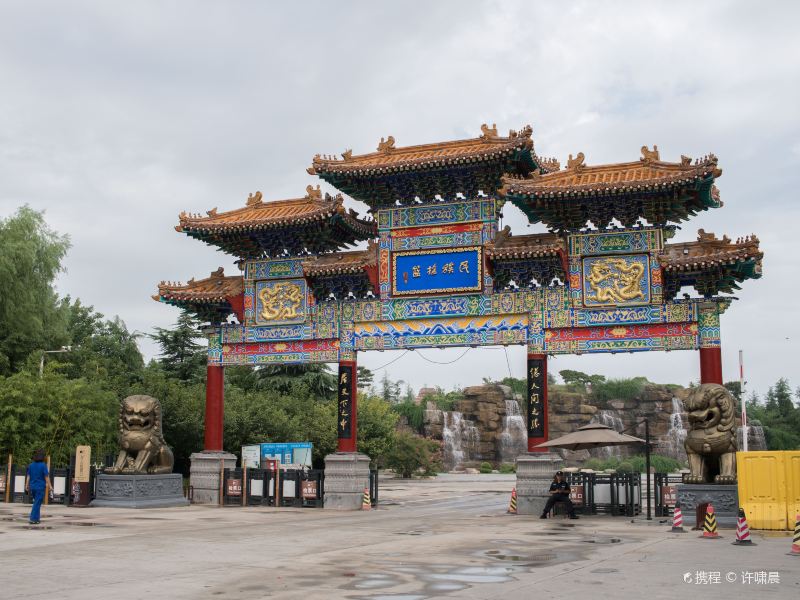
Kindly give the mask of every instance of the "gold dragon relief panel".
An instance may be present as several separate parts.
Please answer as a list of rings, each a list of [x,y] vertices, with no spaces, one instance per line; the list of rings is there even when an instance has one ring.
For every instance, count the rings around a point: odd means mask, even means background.
[[[296,280],[272,281],[257,281],[255,287],[255,318],[257,324],[266,325],[273,325],[299,323],[306,321],[308,303],[306,282],[301,279]]]
[[[593,256],[583,258],[583,293],[585,306],[619,306],[649,303],[651,294],[649,272],[649,258],[647,254],[637,254],[635,255]]]

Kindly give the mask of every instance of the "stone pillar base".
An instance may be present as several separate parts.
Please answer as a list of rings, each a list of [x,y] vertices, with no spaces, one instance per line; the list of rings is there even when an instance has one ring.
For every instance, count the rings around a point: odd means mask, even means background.
[[[738,521],[738,486],[734,484],[709,484],[677,484],[677,500],[680,504],[684,520],[688,524],[695,523],[697,505],[711,503],[714,509],[718,527],[735,529]],[[700,525],[701,530],[704,517],[702,515]]]
[[[370,470],[369,472],[370,458],[362,453],[346,453],[339,452],[325,456],[324,508],[339,510],[361,510],[364,489],[369,488]]]
[[[164,474],[122,474],[114,475],[101,473],[97,475],[95,499],[89,505],[93,507],[135,508],[157,508],[177,506],[185,506],[189,504],[183,494],[183,479],[180,473]]]
[[[236,456],[228,452],[204,451],[190,455],[191,464],[190,469],[190,483],[193,504],[219,504],[220,468],[236,468]]]
[[[524,454],[518,457],[516,463],[517,469],[516,474],[517,514],[536,515],[541,514],[549,497],[549,487],[553,480],[554,473],[563,466],[563,461],[558,454],[550,452],[537,452]]]

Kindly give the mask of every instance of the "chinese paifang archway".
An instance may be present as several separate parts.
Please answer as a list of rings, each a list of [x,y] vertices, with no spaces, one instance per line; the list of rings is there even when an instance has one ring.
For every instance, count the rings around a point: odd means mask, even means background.
[[[731,305],[731,294],[744,279],[761,277],[762,253],[755,235],[734,240],[700,230],[695,242],[669,243],[679,224],[701,211],[723,206],[715,182],[722,172],[714,155],[666,163],[655,148],[642,147],[640,156],[631,162],[588,166],[581,152],[565,166],[535,154],[530,126],[502,137],[494,127],[483,126],[478,138],[397,148],[393,136],[380,142],[376,152],[355,156],[350,149],[338,157],[316,155],[308,172],[371,207],[367,219],[344,207],[342,194],[331,196],[310,185],[301,199],[267,201],[256,191],[240,209],[181,215],[177,230],[237,257],[242,274],[226,275],[220,270],[184,285],[161,282],[155,299],[192,311],[210,324],[204,449],[222,452],[223,372],[225,365],[339,363],[338,451],[356,453],[356,359],[358,351],[440,347],[527,344],[529,390],[528,451],[547,440],[547,355],[672,350],[699,350],[701,383],[722,383],[719,316]],[[497,226],[505,203],[516,205],[532,223],[543,223],[550,232],[519,236]],[[684,286],[693,287],[697,295],[675,298]],[[365,250],[343,251],[359,242],[368,242]]]

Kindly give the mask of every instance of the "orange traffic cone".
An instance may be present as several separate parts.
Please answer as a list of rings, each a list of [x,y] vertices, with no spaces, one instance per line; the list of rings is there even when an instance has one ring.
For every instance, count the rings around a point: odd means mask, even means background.
[[[512,490],[509,508],[508,507],[507,513],[512,514],[517,514],[517,501],[516,488],[513,488]]]
[[[736,540],[732,543],[735,545],[755,546],[756,544],[752,542],[744,510],[740,507],[737,521]]]
[[[707,507],[704,523],[702,538],[713,539],[720,539],[717,530],[717,523],[713,507],[710,502]]]
[[[680,507],[680,503],[676,503],[674,508],[673,521],[671,532],[685,532],[683,526],[683,522],[682,511]]]
[[[369,488],[365,487],[362,502],[362,510],[371,510],[371,505]]]
[[[800,514],[796,514],[796,522],[794,530],[793,541],[790,553],[787,554],[794,556],[800,556]]]

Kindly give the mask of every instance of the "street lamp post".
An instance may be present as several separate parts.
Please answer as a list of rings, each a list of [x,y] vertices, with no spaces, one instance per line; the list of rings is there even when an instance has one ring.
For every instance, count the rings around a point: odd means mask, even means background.
[[[60,350],[43,351],[40,359],[39,370],[39,375],[41,379],[43,377],[44,361],[46,354],[64,353],[72,350],[72,346],[62,346]]]

